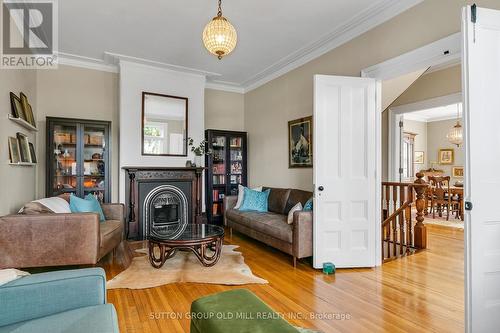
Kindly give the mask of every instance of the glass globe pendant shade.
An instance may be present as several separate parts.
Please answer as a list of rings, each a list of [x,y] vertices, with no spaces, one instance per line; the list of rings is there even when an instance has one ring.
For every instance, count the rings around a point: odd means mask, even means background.
[[[220,59],[233,51],[237,42],[237,34],[235,29],[227,19],[221,15],[218,15],[211,20],[205,27],[203,33],[203,41],[206,48],[209,52],[215,55]]]
[[[463,129],[459,122],[457,120],[457,124],[454,127],[450,129],[449,133],[447,134],[447,138],[449,142],[458,146],[460,146],[463,142]]]

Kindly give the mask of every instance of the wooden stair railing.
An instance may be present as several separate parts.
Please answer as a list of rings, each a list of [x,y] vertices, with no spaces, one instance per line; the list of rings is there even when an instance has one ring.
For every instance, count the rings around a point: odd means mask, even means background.
[[[417,173],[417,180],[413,183],[382,182],[382,256],[384,263],[402,256],[409,255],[421,249],[425,249],[427,245],[427,237],[426,228],[424,224],[425,192],[428,185],[423,179],[424,173]],[[412,217],[412,207],[416,208],[415,222]]]

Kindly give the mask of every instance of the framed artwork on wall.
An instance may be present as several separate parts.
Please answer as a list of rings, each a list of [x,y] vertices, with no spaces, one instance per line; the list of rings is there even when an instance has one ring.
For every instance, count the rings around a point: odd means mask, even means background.
[[[33,112],[30,104],[29,104],[27,96],[23,93],[21,91],[20,96],[20,98],[24,114],[26,118],[25,120],[32,125],[36,127],[36,125]]]
[[[458,167],[453,167],[452,170],[452,176],[455,178],[463,178],[464,174],[464,167],[460,166]]]
[[[301,118],[294,120],[288,122],[289,149],[288,153],[289,159],[289,168],[310,168],[313,166],[312,153],[312,142],[313,132],[312,116]]]
[[[450,165],[454,163],[454,149],[440,149],[439,152],[439,164],[446,165]]]
[[[35,153],[35,148],[33,143],[29,142],[29,148],[31,160],[31,163],[37,163],[36,152]]]
[[[19,143],[19,147],[20,155],[21,162],[27,163],[31,163],[31,156],[28,139],[26,135],[23,134],[18,132],[17,135],[17,139]]]
[[[13,137],[9,137],[8,140],[9,146],[9,150],[10,162],[13,163],[18,163],[21,161],[20,157],[19,146],[17,138]]]
[[[23,108],[22,103],[20,98],[14,94],[15,93],[10,92],[11,110],[12,116],[25,120],[27,120]]]
[[[424,152],[422,151],[415,151],[414,162],[416,164],[424,164]]]

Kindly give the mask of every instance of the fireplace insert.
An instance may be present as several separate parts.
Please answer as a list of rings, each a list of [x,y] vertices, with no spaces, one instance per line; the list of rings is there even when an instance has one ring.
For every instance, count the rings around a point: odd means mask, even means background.
[[[173,185],[161,185],[151,190],[147,195],[144,201],[144,205],[143,214],[144,212],[143,235],[147,237],[153,236],[157,238],[168,239],[175,239],[184,231],[188,222],[188,202],[186,197],[182,190]]]

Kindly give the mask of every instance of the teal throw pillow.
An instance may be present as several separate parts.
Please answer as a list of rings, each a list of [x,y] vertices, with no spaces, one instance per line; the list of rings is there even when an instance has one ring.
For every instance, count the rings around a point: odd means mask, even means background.
[[[270,193],[270,189],[262,192],[253,190],[244,187],[244,193],[243,202],[238,210],[243,211],[247,211],[268,212],[268,198]]]
[[[77,213],[94,212],[99,214],[100,223],[101,222],[105,221],[105,217],[99,202],[93,194],[89,194],[83,199],[71,194],[70,199],[70,209],[72,213]]]
[[[307,200],[307,201],[304,205],[303,211],[312,211],[313,209],[313,199],[311,196],[311,198]]]

